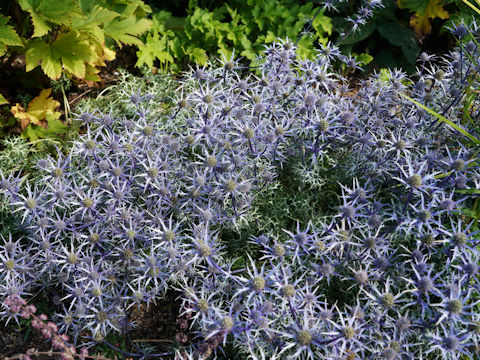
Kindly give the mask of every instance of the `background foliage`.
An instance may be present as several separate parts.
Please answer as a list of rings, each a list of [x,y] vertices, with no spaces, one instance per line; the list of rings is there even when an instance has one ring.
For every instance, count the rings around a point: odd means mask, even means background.
[[[11,0],[2,3],[0,18],[0,69],[8,75],[16,71],[9,66],[22,54],[25,71],[29,73],[39,67],[45,76],[53,80],[64,78],[73,78],[83,81],[99,81],[99,67],[106,65],[105,61],[113,60],[115,56],[114,44],[120,47],[124,44],[138,45],[142,43],[137,37],[150,27],[152,21],[145,17],[151,12],[150,7],[139,0],[104,0],[100,1],[86,0]],[[59,121],[61,113],[56,111],[60,103],[46,95],[49,90],[40,89],[40,94],[31,101],[23,105],[18,103],[11,108],[11,112],[15,117],[2,120],[2,129],[20,124],[22,136],[33,141],[40,138],[62,135],[66,132],[65,126]],[[64,84],[60,82],[66,113],[68,111]],[[7,99],[1,96],[0,103],[7,103]]]
[[[251,61],[255,59],[264,46],[278,38],[296,39],[309,19],[313,18],[319,7],[312,2],[307,2],[303,4],[293,0],[265,0],[257,1],[249,0],[247,1],[229,1],[211,10],[197,6],[195,2],[191,1],[186,9],[187,15],[183,17],[173,16],[171,11],[162,10],[153,14],[153,26],[146,36],[145,43],[139,46],[137,67],[146,64],[151,67],[155,60],[159,60],[162,67],[175,71],[183,69],[187,63],[197,63],[203,66],[211,56],[231,58],[233,51]],[[327,43],[327,38],[332,32],[331,20],[321,11],[316,17],[312,25],[312,36],[302,38],[298,45],[298,51],[301,56],[312,56],[316,43]]]

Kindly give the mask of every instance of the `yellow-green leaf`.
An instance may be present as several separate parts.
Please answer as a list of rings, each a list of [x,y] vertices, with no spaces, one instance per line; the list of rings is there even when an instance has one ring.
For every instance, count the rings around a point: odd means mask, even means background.
[[[51,114],[47,114],[46,117],[47,122],[48,126],[48,130],[56,134],[64,134],[68,127],[57,117]]]
[[[38,140],[39,138],[35,131],[33,127],[35,125],[31,124],[27,126],[21,134],[22,138],[27,139],[28,139],[32,142]]]
[[[52,45],[55,57],[60,58],[65,68],[76,76],[82,78],[85,76],[85,62],[90,62],[92,60],[92,52],[88,43],[79,36],[76,32],[72,31],[70,32],[59,35],[56,41]]]
[[[45,74],[52,79],[57,80],[61,77],[62,71],[62,67],[61,62],[56,59],[52,57],[47,57],[49,58],[44,59],[41,64],[41,67]]]
[[[207,63],[208,61],[208,57],[204,49],[203,49],[195,47],[193,48],[187,48],[186,53],[192,61],[198,63],[199,65],[203,65]]]
[[[104,27],[105,34],[115,40],[120,47],[122,43],[127,44],[131,44],[138,45],[143,43],[136,36],[140,35],[147,31],[152,26],[152,21],[147,19],[141,19],[137,20],[135,17],[131,16],[121,20],[115,19]]]
[[[1,94],[0,95],[0,105],[7,104],[8,104],[8,102],[5,97]]]
[[[45,89],[40,92],[40,94],[31,101],[28,105],[27,110],[24,110],[22,106],[18,103],[10,109],[15,118],[19,119],[21,123],[22,130],[25,130],[29,124],[40,124],[41,121],[46,120],[47,115],[50,115],[58,119],[61,115],[61,113],[56,111],[61,103],[50,97],[52,89]]]
[[[431,30],[431,25],[430,21],[436,18],[445,19],[449,19],[449,14],[443,7],[441,0],[429,0],[426,8],[424,12],[415,14],[411,17],[410,24],[414,29],[418,36],[430,34]]]
[[[32,20],[32,22],[34,26],[34,32],[32,36],[33,37],[40,37],[47,34],[52,28],[45,20],[43,17],[34,12],[30,13]]]
[[[92,81],[94,82],[99,81],[102,79],[96,74],[100,71],[93,66],[89,64],[87,64],[86,67],[86,72],[84,80],[88,81]]]
[[[104,32],[101,26],[110,22],[114,19],[120,15],[117,13],[97,5],[95,5],[87,11],[86,11],[84,16],[80,17],[77,17],[73,19],[72,29],[75,30],[89,33],[100,43],[104,43]]]
[[[42,69],[47,76],[53,79],[57,79],[61,76],[62,68],[60,61],[60,59],[56,58],[53,49],[52,45],[49,44],[40,39],[31,39],[27,45],[26,56],[26,70],[27,72],[32,70],[40,64],[41,64]]]
[[[26,57],[26,71],[30,71],[40,63],[42,68],[46,75],[53,79],[58,79],[62,73],[62,64],[69,71],[82,79],[85,75],[85,63],[95,60],[95,56],[92,51],[86,39],[75,31],[71,31],[59,35],[54,43],[49,44],[39,39],[34,39],[29,42],[27,46]]]
[[[7,24],[9,18],[4,16],[0,14],[0,56],[4,55],[8,46],[23,46],[21,39],[18,35],[13,27]]]
[[[34,27],[34,32],[33,37],[39,37],[48,33],[52,28],[51,24],[65,25],[70,26],[74,16],[81,16],[81,12],[78,6],[77,0],[18,0],[19,4],[23,10],[30,13]]]

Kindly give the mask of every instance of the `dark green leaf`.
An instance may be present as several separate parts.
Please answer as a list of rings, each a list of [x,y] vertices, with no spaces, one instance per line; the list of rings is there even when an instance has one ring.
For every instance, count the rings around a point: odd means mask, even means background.
[[[351,33],[347,34],[339,43],[339,45],[345,45],[354,44],[359,42],[365,39],[371,35],[375,29],[376,28],[376,24],[374,22],[370,22],[360,27],[358,31]]]
[[[414,64],[421,49],[417,44],[414,35],[414,31],[398,24],[398,23],[387,22],[378,26],[378,30],[381,35],[391,43],[394,45],[401,47],[403,55],[404,55],[408,62],[413,63]]]

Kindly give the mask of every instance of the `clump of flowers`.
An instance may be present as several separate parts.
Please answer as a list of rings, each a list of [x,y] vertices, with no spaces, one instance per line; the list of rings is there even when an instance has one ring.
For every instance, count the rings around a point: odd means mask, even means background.
[[[122,332],[131,327],[129,308],[154,301],[173,287],[182,292],[182,316],[188,315],[197,341],[177,351],[177,358],[206,358],[222,351],[227,344],[255,358],[323,359],[356,358],[415,359],[427,356],[452,360],[478,354],[479,328],[478,245],[480,237],[476,223],[458,213],[477,196],[480,176],[477,145],[401,95],[406,94],[452,120],[465,109],[461,100],[466,86],[479,86],[475,57],[453,51],[440,65],[431,65],[424,56],[414,83],[399,71],[372,75],[354,92],[343,77],[330,71],[332,61],[349,61],[333,47],[321,51],[315,61],[298,60],[291,42],[278,42],[266,48],[258,75],[244,75],[238,66],[199,68],[186,75],[171,115],[156,119],[146,116],[154,102],[149,94],[132,96],[128,102],[135,116],[118,118],[113,114],[82,113],[87,129],[68,155],[44,159],[37,164],[44,175],[42,183],[29,184],[11,175],[2,174],[0,189],[25,229],[25,239],[6,239],[1,247],[0,296],[27,295],[38,286],[53,292],[62,308],[58,315],[60,328],[87,345],[103,341],[109,332]],[[332,206],[333,215],[314,219],[306,226],[253,236],[241,269],[226,255],[221,228],[248,219],[253,199],[276,182],[277,173],[288,162],[298,162],[307,183],[320,173],[342,169],[338,207]],[[478,98],[472,97],[470,121],[462,125],[475,139],[478,135]],[[4,303],[3,317],[15,317]],[[321,191],[323,182],[315,181],[317,191]]]

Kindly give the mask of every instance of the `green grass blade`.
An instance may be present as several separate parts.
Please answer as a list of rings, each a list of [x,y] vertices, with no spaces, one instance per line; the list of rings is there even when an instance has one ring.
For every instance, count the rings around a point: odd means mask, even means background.
[[[480,145],[480,140],[478,139],[460,126],[449,120],[443,116],[432,110],[423,105],[417,101],[401,93],[399,93],[401,96],[414,103],[418,106],[422,108],[432,115],[436,117],[436,118],[445,123],[462,134],[468,138],[473,142],[478,145]]]
[[[466,4],[479,14],[480,14],[480,9],[479,9],[468,1],[467,0],[463,0],[464,3]]]

